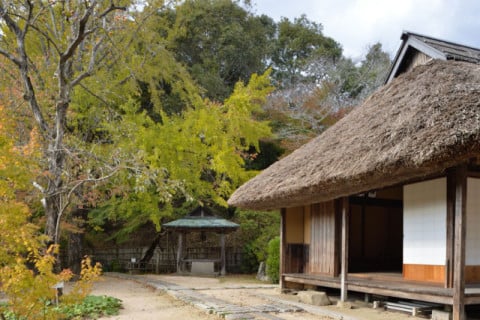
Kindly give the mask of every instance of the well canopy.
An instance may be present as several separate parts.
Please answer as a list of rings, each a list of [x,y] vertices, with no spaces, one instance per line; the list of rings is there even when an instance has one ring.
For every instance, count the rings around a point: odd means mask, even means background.
[[[275,163],[239,188],[229,199],[229,205],[250,209],[264,210],[305,205],[320,202],[397,184],[439,173],[452,166],[470,161],[477,163],[480,152],[480,65],[462,62],[433,60],[425,65],[419,66],[395,79],[372,95],[361,105],[323,133],[286,157]]]
[[[238,224],[232,222],[220,217],[214,216],[208,208],[199,206],[188,215],[182,218],[163,224],[164,228],[171,229],[178,231],[208,231],[221,232],[226,233],[235,231],[239,226]]]

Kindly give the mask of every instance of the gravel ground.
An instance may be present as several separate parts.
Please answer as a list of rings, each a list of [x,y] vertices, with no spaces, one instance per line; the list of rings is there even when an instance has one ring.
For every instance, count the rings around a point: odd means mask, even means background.
[[[119,315],[101,319],[116,319],[120,320],[133,319],[143,320],[150,319],[197,319],[201,320],[224,318],[228,320],[245,319],[263,319],[276,320],[283,319],[328,320],[332,319],[367,320],[394,320],[417,319],[405,314],[373,309],[361,301],[353,301],[354,309],[345,309],[334,306],[318,307],[299,303],[294,295],[280,294],[277,287],[259,282],[252,277],[238,276],[229,276],[222,278],[197,277],[170,275],[142,275],[108,274],[95,284],[92,294],[97,295],[106,295],[116,297],[123,301],[123,308]]]

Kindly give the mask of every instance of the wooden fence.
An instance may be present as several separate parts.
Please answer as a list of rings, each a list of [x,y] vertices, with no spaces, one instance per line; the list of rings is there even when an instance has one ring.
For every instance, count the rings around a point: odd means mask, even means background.
[[[164,248],[156,248],[152,258],[147,264],[140,266],[138,263],[144,255],[148,248],[147,247],[125,248],[113,247],[111,248],[93,249],[86,254],[91,256],[94,262],[101,262],[104,271],[115,271],[122,272],[136,270],[138,269],[143,271],[157,273],[170,273],[176,271],[176,251],[174,247]],[[228,273],[237,273],[241,271],[242,257],[242,252],[241,248],[231,247],[226,247],[226,268]],[[186,258],[191,259],[211,259],[220,258],[220,247],[206,247],[204,248],[186,248]]]

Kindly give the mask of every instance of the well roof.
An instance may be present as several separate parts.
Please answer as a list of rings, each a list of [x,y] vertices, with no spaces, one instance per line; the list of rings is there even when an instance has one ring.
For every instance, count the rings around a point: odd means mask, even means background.
[[[433,60],[425,65],[419,66],[395,79],[368,98],[365,102],[323,133],[286,157],[275,163],[239,188],[229,199],[229,205],[252,209],[263,210],[297,206],[320,202],[397,184],[439,173],[450,167],[480,156],[480,65],[462,62]]]
[[[164,224],[162,225],[168,229],[181,230],[201,231],[199,230],[218,231],[233,231],[237,229],[239,225],[223,218],[218,217],[213,215],[207,208],[202,207],[198,207],[188,215],[182,218]]]

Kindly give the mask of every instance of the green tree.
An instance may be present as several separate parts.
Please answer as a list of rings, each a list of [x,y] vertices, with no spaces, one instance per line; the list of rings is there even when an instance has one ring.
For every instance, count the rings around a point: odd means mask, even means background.
[[[360,63],[356,64],[349,58],[341,57],[335,60],[328,57],[312,57],[308,62],[308,74],[313,75],[310,79],[276,91],[270,96],[267,103],[264,107],[267,117],[271,119],[274,132],[286,150],[292,151],[319,134],[346,114],[355,106],[359,104],[382,84],[390,66],[390,59],[388,54],[383,51],[381,45],[377,43],[370,47],[365,57]]]
[[[28,139],[20,146],[16,136],[19,131],[15,117],[4,107],[0,106],[0,162],[0,225],[2,231],[0,253],[0,278],[1,288],[8,298],[8,302],[0,307],[0,315],[3,319],[6,313],[13,313],[17,319],[56,319],[61,317],[54,309],[49,307],[51,301],[55,300],[55,291],[51,287],[61,281],[68,281],[72,275],[68,270],[56,275],[53,271],[55,261],[54,254],[58,247],[53,245],[46,250],[45,243],[50,239],[40,233],[38,227],[31,223],[31,210],[25,202],[27,195],[32,192],[31,180],[36,175],[39,168],[36,164],[35,158],[40,157],[38,143],[39,134],[35,128],[31,131]],[[74,301],[81,299],[88,293],[91,281],[99,275],[99,266],[92,267],[87,261],[82,274],[82,279],[71,293],[64,298]]]
[[[391,59],[388,53],[383,50],[381,43],[376,43],[368,47],[368,51],[365,57],[362,61],[359,69],[360,77],[360,85],[362,89],[360,95],[361,100],[363,100],[377,89],[384,84],[387,75],[391,65]]]
[[[242,271],[248,273],[257,272],[260,261],[266,262],[268,255],[268,250],[267,245],[270,240],[278,236],[280,229],[280,215],[277,211],[265,212],[242,210],[237,209],[235,213],[235,219],[240,225],[240,230],[236,233],[239,240],[243,245],[243,252]]]
[[[0,39],[0,54],[3,72],[2,97],[9,102],[8,106],[30,116],[32,121],[25,121],[30,128],[35,121],[40,137],[38,147],[44,156],[38,162],[42,168],[34,183],[44,195],[45,233],[58,243],[60,239],[62,226],[67,228],[73,241],[80,242],[86,210],[96,206],[103,198],[101,184],[125,168],[142,167],[136,155],[131,157],[114,146],[116,142],[104,124],[122,119],[122,106],[129,97],[141,103],[141,109],[147,113],[149,118],[161,121],[160,115],[170,95],[175,95],[183,106],[191,106],[202,101],[196,87],[186,71],[166,48],[166,42],[156,30],[159,21],[157,11],[162,9],[162,3],[154,2],[139,12],[125,12],[129,2],[93,1],[84,6],[76,2],[33,3],[26,1],[5,8],[0,5],[3,35]],[[15,102],[23,95],[31,111],[26,111]],[[168,83],[171,89],[167,93],[158,83]],[[81,250],[75,250],[78,264]],[[133,173],[142,175],[141,169]],[[146,91],[148,98],[142,99]]]
[[[135,101],[125,104],[121,121],[107,125],[113,140],[118,141],[115,148],[135,159],[136,167],[132,166],[121,172],[111,181],[109,198],[105,205],[91,212],[92,222],[97,226],[103,225],[107,220],[124,222],[124,227],[116,236],[124,236],[148,222],[153,222],[159,231],[162,217],[172,215],[173,209],[185,202],[192,202],[226,207],[226,200],[236,188],[257,173],[245,169],[245,158],[251,148],[259,152],[259,139],[270,136],[271,132],[268,123],[255,120],[254,115],[261,112],[261,106],[272,89],[269,80],[269,73],[259,76],[253,75],[248,84],[237,83],[231,96],[221,104],[206,100],[176,115],[161,114],[162,122],[154,122],[145,111],[141,111]]]
[[[37,183],[44,196],[46,222],[44,231],[57,244],[59,240],[61,219],[69,203],[73,189],[65,185],[65,174],[67,154],[66,141],[69,112],[74,88],[79,87],[84,80],[116,59],[117,48],[109,35],[120,30],[122,26],[118,13],[124,11],[129,3],[125,1],[94,1],[83,3],[75,1],[51,2],[34,2],[26,0],[0,4],[0,19],[2,30],[0,41],[0,55],[10,62],[13,70],[21,81],[22,94],[30,109],[31,115],[37,126],[42,139],[41,145],[46,171],[44,183]]]
[[[172,25],[168,33],[169,45],[175,53],[178,60],[186,64],[192,76],[205,91],[205,96],[214,101],[222,101],[230,95],[238,81],[247,81],[253,73],[263,73],[266,69],[266,62],[269,56],[270,45],[275,32],[275,25],[271,18],[264,16],[255,16],[240,6],[237,2],[230,0],[188,0],[181,3],[165,15],[169,15]]]
[[[277,24],[277,30],[278,34],[272,59],[273,64],[274,76],[277,86],[281,88],[290,88],[302,82],[309,82],[311,83],[323,78],[323,74],[308,72],[310,62],[320,58],[325,60],[334,61],[341,57],[342,53],[341,46],[333,39],[324,35],[322,25],[310,20],[304,15],[291,22],[288,18],[284,18]]]

